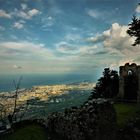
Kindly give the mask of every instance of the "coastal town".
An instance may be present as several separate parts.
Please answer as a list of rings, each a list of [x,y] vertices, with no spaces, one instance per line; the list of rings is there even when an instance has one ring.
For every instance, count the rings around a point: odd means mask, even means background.
[[[66,94],[65,95],[70,93],[70,91],[75,91],[84,92],[88,90],[92,90],[93,86],[94,88],[94,83],[88,82],[81,82],[83,83],[73,84],[69,84],[53,85],[35,86],[29,89],[19,89],[17,99],[17,107],[22,108],[20,107],[26,106],[27,102],[30,101],[36,101],[48,102],[49,98],[55,97],[58,96]],[[15,92],[17,91],[13,91],[9,92],[1,92],[0,95],[0,109],[3,110],[3,108],[6,108],[6,114],[10,114],[8,113],[13,112],[15,100]],[[53,102],[52,100],[49,102]]]

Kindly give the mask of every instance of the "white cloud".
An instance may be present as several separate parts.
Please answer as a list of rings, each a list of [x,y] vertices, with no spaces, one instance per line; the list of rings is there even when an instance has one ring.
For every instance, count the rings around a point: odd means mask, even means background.
[[[29,10],[28,13],[29,16],[32,17],[40,13],[40,11],[36,9],[31,9],[33,10]]]
[[[108,30],[109,34],[109,36],[105,39],[103,43],[104,47],[112,49],[114,49],[121,52],[123,54],[127,56],[130,55],[131,57],[131,55],[136,53],[136,51],[138,48],[139,47],[134,47],[130,46],[134,43],[134,38],[130,37],[127,33],[128,26],[122,26],[117,23],[112,24],[112,27]]]
[[[135,10],[137,13],[140,13],[140,5],[138,5]]]
[[[107,39],[109,36],[110,38],[110,30],[105,30],[107,31],[103,31],[103,33],[99,34],[97,34],[94,36],[87,38],[87,41],[90,42],[96,43],[100,43]],[[93,35],[92,33],[91,35]],[[114,25],[113,24],[113,26],[114,26]]]
[[[56,44],[56,46],[57,51],[61,52],[59,53],[70,54],[77,54],[79,52],[78,48],[75,48],[77,47],[73,45],[63,41]]]
[[[85,57],[89,56],[87,57],[93,57],[99,50],[98,51],[98,46],[96,45],[92,45],[94,46],[84,46],[79,48],[79,55],[83,57],[87,56]]]
[[[110,59],[113,59],[113,57],[119,57],[117,58],[121,61],[125,61],[120,59],[123,59],[128,60],[128,61],[137,59],[137,58],[140,54],[140,47],[136,46],[132,46],[132,43],[133,45],[135,39],[129,36],[126,31],[127,31],[128,27],[129,26],[122,26],[117,23],[113,23],[110,29],[107,30],[103,32],[103,33],[93,37],[87,40],[97,44],[99,43],[103,45],[104,49],[108,51],[111,55],[112,53],[112,58]],[[115,56],[116,55],[118,56]]]
[[[104,34],[98,34],[92,37],[87,38],[87,40],[88,42],[99,43],[103,41],[104,41],[107,36],[107,35],[103,33]]]
[[[6,42],[0,43],[0,50],[1,48],[0,55],[0,65],[4,66],[2,67],[0,67],[0,71],[5,73],[10,72],[10,73],[21,72],[25,73],[27,72],[36,73],[40,73],[44,72],[45,73],[58,73],[73,72],[73,70],[74,70],[78,71],[79,67],[79,66],[75,65],[78,63],[76,58],[73,56],[66,56],[55,54],[57,53],[52,50],[48,49],[44,44],[37,44],[29,42],[25,42],[21,41],[23,42]],[[15,64],[15,66],[12,66],[16,69],[11,69],[11,64]],[[22,66],[24,66],[19,71],[15,70],[17,69]]]
[[[90,10],[87,11],[87,13],[90,17],[94,18],[98,18],[100,15],[100,13],[98,11],[90,9]]]
[[[54,19],[50,16],[46,19],[50,20]]]
[[[4,10],[0,9],[0,17],[7,18],[11,18],[11,15]]]
[[[26,12],[22,11],[18,11],[13,14],[24,19],[31,19],[31,18]]]
[[[98,46],[95,45],[91,46],[80,46],[76,45],[63,41],[58,43],[57,42],[56,47],[57,51],[64,54],[71,55],[81,58],[81,57],[88,56],[90,57],[91,54],[92,56],[99,52],[100,50],[99,51]]]
[[[25,19],[29,19],[27,20],[32,19],[32,17],[36,16],[37,15],[42,13],[38,10],[36,9],[26,10],[28,9],[23,10],[19,10],[15,9],[15,11],[11,13],[14,17],[15,16]]]
[[[72,34],[70,33],[66,35],[65,38],[67,41],[71,41],[78,42],[81,38],[82,37],[78,34]]]
[[[19,22],[23,24],[27,22],[24,20],[19,20]]]
[[[0,53],[0,57],[3,58],[16,59],[20,59],[18,60],[23,59],[23,60],[26,59],[32,60],[39,59],[51,59],[53,56],[52,52],[48,49],[42,44],[36,44],[28,42],[3,42],[1,43],[0,44],[1,51]]]
[[[27,4],[23,3],[22,2],[21,6],[23,10],[27,9]]]
[[[15,22],[14,25],[14,27],[18,29],[22,29],[24,27],[22,23],[18,22]]]
[[[43,31],[45,29],[46,30],[50,30],[50,28],[54,23],[55,19],[51,16],[48,16],[41,19],[41,20]],[[48,29],[48,27],[49,27],[49,28]]]

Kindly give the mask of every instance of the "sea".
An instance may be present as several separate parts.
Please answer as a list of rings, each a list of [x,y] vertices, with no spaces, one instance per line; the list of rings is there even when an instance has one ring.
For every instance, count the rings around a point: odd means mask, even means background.
[[[98,76],[93,74],[92,75],[90,74],[21,74],[23,75],[15,74],[3,74],[5,75],[0,75],[0,92],[5,92],[14,91],[15,89],[14,84],[14,80],[17,83],[21,76],[20,89],[29,89],[33,87],[33,86],[48,85],[65,84],[74,84],[84,82],[96,82],[98,78]]]

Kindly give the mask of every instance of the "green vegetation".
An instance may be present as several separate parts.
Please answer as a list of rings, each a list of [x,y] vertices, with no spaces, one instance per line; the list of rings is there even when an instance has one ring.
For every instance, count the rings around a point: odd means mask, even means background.
[[[92,90],[92,94],[90,98],[92,99],[93,98],[111,98],[116,97],[117,93],[118,95],[119,87],[119,79],[118,72],[114,70],[112,70],[109,68],[105,68],[103,72],[103,73],[102,77],[98,79],[98,83],[97,81],[95,88]]]
[[[37,103],[36,103],[34,110],[36,110],[36,114],[35,115],[43,116],[44,118],[48,116],[48,114],[52,113],[53,112],[60,111],[64,111],[65,108],[70,108],[72,106],[80,106],[83,102],[87,100],[90,94],[90,91],[81,92],[77,91],[71,91],[70,94],[66,94],[59,96],[54,97],[50,97],[49,101],[50,103],[42,102],[41,101]],[[41,126],[37,124],[31,124],[25,123],[27,124],[23,124],[23,126],[21,126],[15,129],[14,133],[10,134],[7,135],[7,134],[3,137],[1,138],[0,136],[0,140],[47,140],[49,136],[50,137],[51,137],[51,140],[59,140],[57,135],[57,139],[55,135],[51,136],[49,135],[51,134],[47,134],[46,129]],[[40,109],[36,108],[37,104],[38,105],[46,106],[46,108],[42,107],[44,108]],[[56,100],[62,100],[59,102],[55,102]],[[50,101],[52,100],[54,101],[52,104]],[[62,140],[61,138],[60,140]]]
[[[55,134],[54,136],[54,134],[50,134],[50,132],[48,135],[46,128],[45,128],[42,126],[36,123],[28,124],[26,123],[21,126],[17,128],[15,128],[13,133],[5,134],[7,135],[2,135],[0,136],[0,140],[62,140],[62,138],[61,138]]]
[[[81,106],[79,105],[83,104],[83,102],[87,101],[87,100],[89,96],[91,91],[87,91],[89,90],[83,92],[83,93],[78,91],[74,91],[72,92],[71,90],[70,94],[65,94],[60,96],[52,97],[48,100],[59,100],[60,98],[61,102],[57,103],[51,103],[47,104],[47,107],[45,111],[47,111],[44,113],[49,114],[53,112],[60,111],[64,111],[65,108],[69,108],[73,106]]]
[[[32,109],[30,110],[35,112],[31,113],[33,112],[30,113],[32,114],[26,114],[31,116],[33,114],[37,118],[38,116],[38,118],[42,117],[40,118],[45,118],[50,114],[54,112],[61,112],[65,110],[65,108],[71,108],[73,106],[79,106],[84,103],[83,102],[87,101],[87,100],[89,96],[91,91],[89,90],[82,92],[83,91],[78,91],[74,90],[76,91],[70,91],[70,93],[68,94],[64,94],[59,96],[55,96],[54,98],[54,96],[50,97],[49,98],[48,102],[40,101],[39,101],[35,104],[34,108],[30,108]],[[36,106],[40,106],[39,105],[44,107],[38,109],[37,107],[36,109]],[[54,102],[51,102],[52,101]]]
[[[140,45],[140,18],[138,18],[135,16],[133,16],[132,21],[129,25],[129,30],[128,28],[127,32],[131,37],[135,37],[135,41],[133,45],[132,43],[133,46]]]
[[[46,129],[37,124],[29,124],[31,125],[27,125],[21,128],[21,126],[18,130],[17,128],[14,133],[3,136],[5,137],[0,138],[0,139],[5,140],[46,140],[47,136],[46,131]]]
[[[135,103],[117,103],[114,105],[117,115],[117,122],[119,127],[123,127],[127,122],[129,120],[135,118],[133,117],[138,117],[140,113],[139,114],[140,110],[140,105]]]
[[[0,137],[0,140],[49,140],[47,139],[55,140],[59,140],[57,136],[57,139],[56,136],[51,136],[49,133],[48,135],[46,129],[38,124],[34,123],[30,124],[26,123],[27,124],[22,124],[21,126],[15,127],[14,132],[15,133],[9,134],[4,135],[6,136]],[[126,124],[128,120],[135,118],[133,117],[138,117],[140,114],[140,105],[135,103],[115,103],[114,105],[117,115],[117,120],[119,128],[121,128]]]

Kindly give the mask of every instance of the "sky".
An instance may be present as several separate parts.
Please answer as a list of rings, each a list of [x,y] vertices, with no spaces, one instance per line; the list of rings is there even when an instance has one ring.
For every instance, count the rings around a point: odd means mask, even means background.
[[[71,73],[88,74],[97,73],[105,67],[109,67],[115,69],[119,67],[119,65],[123,65],[127,62],[133,62],[140,64],[140,46],[130,46],[134,43],[134,38],[130,38],[126,32],[128,28],[128,25],[131,21],[133,14],[140,16],[140,6],[138,6],[139,0],[0,0],[0,74],[19,73],[48,73],[56,74]]]

